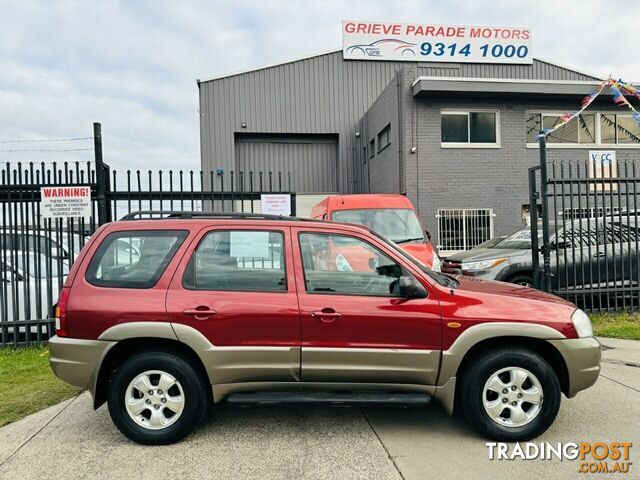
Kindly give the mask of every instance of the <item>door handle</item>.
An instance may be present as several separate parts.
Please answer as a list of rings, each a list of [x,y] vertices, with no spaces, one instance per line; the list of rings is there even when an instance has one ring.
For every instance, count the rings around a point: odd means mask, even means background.
[[[212,316],[217,314],[217,311],[211,309],[207,306],[200,306],[193,308],[184,310],[183,313],[185,315],[194,317],[197,320],[205,320]]]
[[[606,253],[604,252],[598,252],[592,255],[594,258],[605,257],[606,255]]]
[[[312,311],[309,315],[313,318],[319,318],[322,322],[329,323],[333,322],[341,317],[342,315],[331,308],[325,308],[320,311]]]

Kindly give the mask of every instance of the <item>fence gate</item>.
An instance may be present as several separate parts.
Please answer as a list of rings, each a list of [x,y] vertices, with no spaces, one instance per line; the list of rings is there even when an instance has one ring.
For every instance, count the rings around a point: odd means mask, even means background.
[[[37,344],[46,341],[54,332],[54,308],[61,288],[72,264],[88,239],[101,224],[118,219],[134,211],[184,211],[249,212],[260,213],[261,195],[267,193],[291,195],[291,214],[295,216],[295,194],[291,193],[290,174],[279,172],[250,172],[138,171],[117,172],[103,163],[99,123],[95,127],[95,161],[82,163],[7,163],[0,167],[0,308],[0,346]],[[42,208],[41,187],[75,187],[89,188],[91,217],[85,218],[47,218]]]
[[[531,204],[542,203],[542,218],[538,218],[537,208],[531,208],[532,244],[534,279],[536,287],[563,297],[590,311],[635,310],[639,308],[640,288],[639,265],[640,221],[638,217],[638,196],[640,192],[639,162],[635,159],[624,159],[620,161],[604,152],[591,152],[589,160],[568,162],[546,162],[546,155],[540,166],[529,169],[530,198]]]

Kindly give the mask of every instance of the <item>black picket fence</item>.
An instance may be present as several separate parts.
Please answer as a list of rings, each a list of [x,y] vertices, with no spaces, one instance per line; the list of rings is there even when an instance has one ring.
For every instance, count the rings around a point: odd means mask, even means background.
[[[552,162],[530,169],[531,204],[546,200],[547,213],[538,224],[538,210],[532,207],[531,211],[534,284],[541,289],[562,297],[589,311],[634,311],[640,309],[640,222],[637,197],[640,193],[640,161],[633,159],[618,161],[603,154],[598,160],[578,162]]]
[[[291,195],[291,213],[295,215],[295,194],[291,194],[290,175],[282,172],[245,172],[149,171],[129,170],[122,172],[112,170],[96,155],[96,162],[50,163],[7,163],[0,168],[0,304],[0,346],[40,344],[54,334],[54,308],[60,291],[71,266],[89,237],[103,223],[119,219],[134,211],[199,211],[222,212],[259,212],[261,195],[267,193],[285,193]],[[52,186],[86,186],[91,192],[91,216],[87,218],[44,218],[41,206],[41,188]]]

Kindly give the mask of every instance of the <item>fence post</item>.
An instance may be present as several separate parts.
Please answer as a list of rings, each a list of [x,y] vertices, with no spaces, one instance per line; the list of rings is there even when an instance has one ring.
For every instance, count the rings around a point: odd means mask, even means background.
[[[540,281],[539,255],[540,251],[538,239],[538,225],[537,227],[538,217],[537,207],[538,193],[536,187],[536,171],[541,167],[537,166],[529,168],[529,187],[530,195],[529,199],[530,205],[530,224],[531,238],[533,283],[535,288],[539,289],[541,288]]]
[[[549,224],[548,199],[548,188],[546,138],[542,130],[539,137],[540,163],[540,176],[541,186],[540,190],[542,211],[543,247],[542,245],[544,275],[542,285],[544,291],[551,292],[551,276],[550,253]]]
[[[94,141],[95,167],[98,210],[98,225],[102,225],[108,222],[107,213],[105,176],[102,147],[101,124],[97,122],[93,123]]]

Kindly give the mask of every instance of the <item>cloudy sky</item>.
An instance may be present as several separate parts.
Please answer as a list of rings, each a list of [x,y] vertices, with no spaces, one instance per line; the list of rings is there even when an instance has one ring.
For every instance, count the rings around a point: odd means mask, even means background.
[[[554,0],[428,1],[424,0],[306,1],[265,0],[259,1],[58,1],[0,0],[0,162],[15,161],[91,160],[92,151],[64,152],[9,152],[5,150],[91,148],[91,142],[9,143],[5,140],[86,137],[92,134],[92,121],[103,123],[105,160],[115,169],[199,168],[198,79],[264,65],[341,47],[341,19],[524,27],[533,28],[533,55],[605,77],[610,74],[629,80],[640,80],[640,64],[635,63],[637,48],[636,30],[640,18],[635,1],[608,2],[593,0],[570,1]]]

